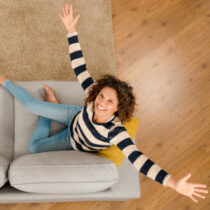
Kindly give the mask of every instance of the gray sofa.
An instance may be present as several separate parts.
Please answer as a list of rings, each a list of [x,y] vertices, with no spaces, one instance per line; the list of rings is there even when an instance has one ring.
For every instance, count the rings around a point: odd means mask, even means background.
[[[106,200],[120,201],[137,198],[140,198],[140,188],[139,173],[129,161],[126,157],[118,169],[112,162],[96,154],[77,151],[51,151],[33,154],[29,154],[28,147],[28,142],[40,117],[30,112],[2,86],[0,86],[0,203],[18,203],[41,202],[83,201]],[[62,104],[84,105],[84,93],[78,81],[29,81],[25,82],[19,81],[15,83],[24,88],[34,97],[40,100],[44,100],[45,94],[43,85],[47,84],[55,90],[56,96]],[[51,126],[50,136],[65,128],[65,125],[53,120],[52,119]]]

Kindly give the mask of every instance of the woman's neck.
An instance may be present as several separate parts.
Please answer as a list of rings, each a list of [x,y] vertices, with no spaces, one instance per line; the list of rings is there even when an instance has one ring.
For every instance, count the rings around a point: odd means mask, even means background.
[[[94,120],[93,118],[94,122],[99,123],[104,123],[104,121],[101,121],[98,117],[97,119],[96,114],[94,114]]]
[[[105,123],[110,120],[113,116],[108,119],[102,120],[96,117],[96,114],[94,114],[94,119],[93,117],[94,122],[99,123]]]

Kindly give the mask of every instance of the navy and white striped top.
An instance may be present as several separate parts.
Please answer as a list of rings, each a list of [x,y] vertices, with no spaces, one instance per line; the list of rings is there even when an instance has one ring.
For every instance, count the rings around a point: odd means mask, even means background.
[[[172,176],[162,169],[141,152],[139,150],[135,144],[130,138],[130,137],[118,116],[114,115],[108,121],[104,123],[97,123],[93,120],[94,118],[94,102],[91,102],[75,115],[70,128],[72,146],[74,150],[77,150],[90,152],[94,152],[105,149],[114,144],[119,148],[134,166],[137,170],[152,179],[167,187],[166,182]],[[86,68],[86,64],[83,56],[80,44],[78,40],[78,32],[67,33],[67,37],[69,46],[69,53],[72,67],[76,75],[78,80],[82,87],[87,98],[88,90],[95,82],[90,75]]]

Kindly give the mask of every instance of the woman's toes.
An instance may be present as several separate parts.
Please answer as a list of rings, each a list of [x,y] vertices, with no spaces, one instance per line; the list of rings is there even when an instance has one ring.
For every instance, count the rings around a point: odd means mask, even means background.
[[[51,92],[54,93],[53,89],[47,85],[44,86],[46,90]]]
[[[46,90],[49,90],[49,86],[45,84],[44,87]]]

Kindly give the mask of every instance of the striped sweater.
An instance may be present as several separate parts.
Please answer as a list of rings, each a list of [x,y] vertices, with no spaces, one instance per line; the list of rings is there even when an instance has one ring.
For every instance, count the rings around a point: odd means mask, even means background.
[[[94,102],[91,102],[75,115],[71,124],[70,129],[71,140],[73,149],[83,151],[90,152],[94,152],[105,149],[112,145],[116,145],[123,153],[139,172],[163,185],[164,187],[168,187],[166,184],[171,175],[162,169],[141,152],[133,142],[130,137],[118,116],[114,115],[108,121],[104,123],[98,123],[94,121]],[[69,46],[69,54],[71,62],[72,67],[75,73],[77,78],[83,89],[86,97],[89,89],[95,82],[90,75],[86,68],[86,63],[83,56],[80,44],[78,40],[78,32],[67,33],[67,38]]]

